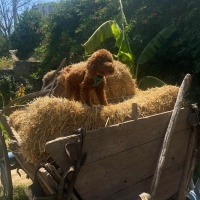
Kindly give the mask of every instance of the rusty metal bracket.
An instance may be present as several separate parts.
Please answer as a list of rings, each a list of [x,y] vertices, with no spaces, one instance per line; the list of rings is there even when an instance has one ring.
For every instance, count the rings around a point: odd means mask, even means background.
[[[33,182],[37,179],[37,173],[39,170],[41,168],[45,166],[45,163],[44,162],[40,162],[37,164],[36,165],[34,173],[34,177]]]
[[[87,153],[83,154],[82,153],[83,142],[85,131],[84,129],[79,129],[78,131],[79,137],[78,141],[75,143],[67,143],[65,146],[66,155],[68,158],[70,162],[70,166],[68,170],[66,170],[62,176],[59,186],[58,191],[58,199],[63,199],[63,196],[66,200],[70,200],[71,196],[73,192],[75,183],[79,172],[82,165],[85,162],[86,158]],[[62,194],[64,193],[66,182],[68,185],[66,195]],[[80,194],[79,197],[77,197],[81,200]]]

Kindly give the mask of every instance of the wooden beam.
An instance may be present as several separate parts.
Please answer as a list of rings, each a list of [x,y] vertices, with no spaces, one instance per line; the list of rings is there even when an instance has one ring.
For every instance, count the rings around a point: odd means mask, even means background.
[[[152,182],[151,193],[151,200],[153,200],[155,196],[156,191],[159,183],[161,173],[162,173],[163,168],[169,146],[173,132],[174,132],[177,121],[181,108],[184,97],[190,86],[191,82],[191,75],[189,74],[187,74],[184,79],[179,90],[176,102],[170,120],[165,136],[163,143],[158,161],[158,163],[154,174],[154,178]]]

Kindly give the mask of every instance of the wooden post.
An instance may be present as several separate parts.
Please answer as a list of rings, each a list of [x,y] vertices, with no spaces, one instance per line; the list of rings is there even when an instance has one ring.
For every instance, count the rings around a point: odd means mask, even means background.
[[[134,120],[137,120],[139,115],[138,110],[138,105],[135,103],[133,103],[132,106],[132,117],[130,117]]]
[[[185,198],[186,196],[186,192],[187,190],[192,177],[192,174],[194,171],[195,166],[197,161],[197,157],[193,156],[192,156],[195,150],[197,151],[198,147],[197,138],[197,128],[195,125],[191,134],[190,139],[187,156],[186,158],[185,165],[183,173],[181,182],[180,187],[177,198],[177,200],[181,200]],[[196,109],[197,111],[197,108]]]
[[[163,168],[167,153],[172,135],[175,128],[176,122],[178,118],[178,115],[180,111],[185,94],[188,90],[190,86],[191,80],[191,75],[189,74],[187,74],[184,79],[180,87],[177,98],[172,115],[170,119],[163,143],[160,154],[156,170],[155,171],[152,183],[151,190],[151,200],[153,200],[155,196],[159,181]]]
[[[42,86],[41,91],[45,90],[50,89],[50,92],[48,93],[51,93],[55,83],[57,77],[60,70],[64,67],[66,62],[66,58],[65,57],[59,66],[56,70],[56,71],[51,74],[48,78],[48,80],[44,81]],[[46,81],[50,82],[48,85],[46,82]]]

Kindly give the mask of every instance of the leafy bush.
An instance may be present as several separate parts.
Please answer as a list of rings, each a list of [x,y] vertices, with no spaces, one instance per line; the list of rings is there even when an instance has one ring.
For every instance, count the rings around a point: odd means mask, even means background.
[[[133,76],[136,80],[138,84],[138,87],[144,89],[157,86],[163,86],[164,82],[152,76],[148,76],[142,77],[140,81],[138,79],[138,70],[140,65],[143,65],[149,62],[166,43],[169,39],[177,30],[175,24],[165,28],[154,37],[148,44],[144,49],[139,57],[134,64],[134,56],[130,47],[129,39],[128,39],[126,30],[128,25],[123,9],[122,1],[119,0],[119,4],[120,8],[119,13],[118,22],[111,20],[105,22],[101,25],[97,29],[83,46],[86,54],[93,53],[98,46],[108,38],[113,37],[116,39],[115,45],[118,49],[117,55],[114,55],[117,59],[128,64]]]
[[[3,58],[0,58],[0,70],[4,69],[8,69],[13,68],[13,60],[9,58],[5,57],[1,57]]]
[[[20,16],[19,21],[13,33],[10,38],[12,49],[16,49],[18,50],[18,54],[17,55],[20,59],[24,60],[29,58],[34,53],[34,49],[39,46],[40,42],[42,41],[43,35],[41,31],[42,17],[41,13],[32,10],[30,11],[27,10]]]
[[[54,11],[47,20],[43,30],[45,37],[40,46],[36,50],[37,54],[42,54],[44,59],[43,59],[41,71],[42,74],[47,71],[57,68],[63,59],[66,58],[68,64],[78,62],[83,59],[84,55],[84,49],[82,45],[87,39],[90,35],[98,26],[97,21],[102,24],[107,18],[109,19],[113,14],[118,9],[113,1],[109,0],[109,1],[98,0],[94,1],[61,1],[58,5]]]
[[[29,93],[33,91],[33,85],[30,81],[32,80],[28,80],[23,78],[22,77],[17,79],[12,76],[5,73],[6,74],[0,75],[0,97],[1,95],[0,108],[1,108],[5,106],[12,100],[16,98],[17,98],[16,92],[18,91],[21,84],[23,84],[25,88],[25,93]]]
[[[9,103],[11,97],[13,96],[12,91],[14,91],[15,84],[14,83],[14,78],[9,75],[5,74],[3,75],[1,75],[0,78],[0,95],[2,99],[2,103],[1,108],[8,104],[8,101]]]
[[[197,54],[199,47],[199,39],[198,32],[200,24],[198,16],[200,5],[198,0],[188,1],[184,1],[180,0],[176,1],[167,1],[161,2],[154,0],[148,1],[146,0],[139,4],[139,3],[134,6],[134,12],[131,13],[127,3],[124,4],[125,13],[130,13],[130,22],[131,27],[129,32],[130,42],[131,47],[133,47],[133,51],[137,59],[146,45],[157,33],[165,27],[169,26],[172,22],[175,23],[178,28],[177,34],[173,36],[166,46],[163,46],[161,50],[156,55],[155,59],[143,66],[143,68],[141,72],[143,76],[148,74],[156,76],[168,83],[174,84],[178,83],[179,84],[183,77],[185,73],[194,73],[197,65],[199,63]]]
[[[9,55],[10,44],[9,40],[2,35],[0,33],[0,57],[5,57]]]

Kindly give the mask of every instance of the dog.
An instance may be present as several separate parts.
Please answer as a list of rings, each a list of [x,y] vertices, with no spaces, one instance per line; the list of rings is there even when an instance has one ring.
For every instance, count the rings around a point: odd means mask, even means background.
[[[112,54],[108,50],[104,49],[100,49],[93,53],[91,57],[87,60],[86,64],[82,62],[83,64],[77,67],[71,65],[61,70],[57,78],[57,84],[52,94],[57,97],[61,97],[76,100],[86,104],[92,107],[91,97],[91,93],[93,89],[97,96],[100,105],[104,105],[104,106],[108,105],[105,89],[106,80],[105,77],[113,74],[115,70],[114,67]]]

